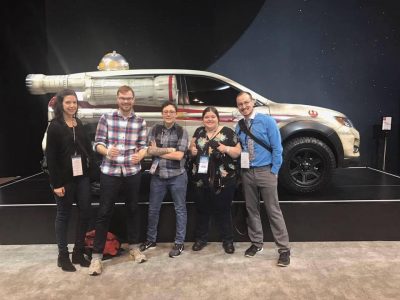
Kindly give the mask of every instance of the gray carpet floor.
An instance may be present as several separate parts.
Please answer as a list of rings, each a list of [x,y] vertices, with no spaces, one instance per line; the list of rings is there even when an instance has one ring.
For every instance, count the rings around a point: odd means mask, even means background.
[[[172,244],[158,244],[157,248],[146,252],[148,259],[146,263],[138,264],[130,260],[127,251],[120,256],[104,262],[104,271],[102,275],[94,277],[87,275],[87,268],[77,267],[77,272],[71,273],[62,272],[56,265],[57,252],[56,245],[0,245],[0,299],[254,299],[371,299],[375,300],[390,299],[400,299],[400,242],[312,242],[292,243],[291,265],[286,268],[276,267],[277,253],[273,243],[264,244],[264,251],[251,258],[244,257],[244,253],[249,243],[236,243],[236,252],[232,255],[225,254],[220,243],[212,243],[199,252],[192,252],[190,243],[185,244],[186,248],[182,255],[176,258],[169,258],[168,253]]]

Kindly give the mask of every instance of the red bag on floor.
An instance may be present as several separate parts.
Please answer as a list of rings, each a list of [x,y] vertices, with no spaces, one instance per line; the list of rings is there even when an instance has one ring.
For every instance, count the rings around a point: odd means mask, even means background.
[[[119,254],[121,248],[121,244],[119,240],[116,235],[110,232],[107,233],[107,238],[104,249],[103,254],[104,255],[117,256],[115,255]],[[93,249],[93,246],[95,234],[95,230],[93,230],[86,233],[85,242],[85,248],[89,249]]]

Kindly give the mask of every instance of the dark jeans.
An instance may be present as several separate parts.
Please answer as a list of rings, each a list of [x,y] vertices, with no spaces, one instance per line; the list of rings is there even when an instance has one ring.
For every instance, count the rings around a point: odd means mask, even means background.
[[[91,214],[91,205],[90,182],[88,177],[80,176],[74,178],[72,182],[65,185],[65,193],[64,197],[59,197],[54,194],[57,206],[57,212],[55,222],[55,228],[56,236],[59,252],[68,252],[68,240],[67,238],[68,226],[71,214],[73,203],[76,202],[78,209],[78,221],[76,226],[75,245],[74,249],[82,250],[84,247],[85,236],[89,225]]]
[[[219,230],[221,239],[223,243],[233,242],[233,235],[231,211],[231,206],[235,191],[236,185],[232,184],[227,186],[218,194],[208,187],[193,188],[196,194],[195,200],[197,216],[196,214],[196,229],[195,236],[196,240],[206,242],[208,241],[208,237],[210,217],[212,214]]]
[[[139,242],[139,229],[138,206],[139,194],[141,179],[141,174],[140,172],[135,175],[124,177],[111,176],[101,173],[100,178],[101,191],[100,194],[99,207],[95,227],[96,232],[94,241],[93,252],[96,253],[103,253],[106,241],[107,234],[112,216],[114,206],[120,194],[121,189],[123,189],[123,194],[125,198],[127,235],[127,240],[129,244],[135,244]]]

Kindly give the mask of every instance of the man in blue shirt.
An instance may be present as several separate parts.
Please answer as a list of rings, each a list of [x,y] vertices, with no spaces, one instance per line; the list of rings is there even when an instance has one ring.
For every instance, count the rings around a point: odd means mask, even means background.
[[[263,200],[275,242],[279,249],[279,254],[278,265],[284,267],[290,265],[290,257],[289,238],[284,219],[279,204],[277,189],[277,185],[278,173],[282,163],[282,149],[280,133],[275,121],[271,116],[254,112],[254,101],[250,93],[244,92],[240,92],[236,98],[237,106],[240,112],[244,117],[245,123],[250,132],[260,141],[271,148],[268,150],[257,142],[247,134],[241,130],[239,124],[235,127],[242,146],[241,165],[242,170],[241,174],[243,193],[245,198],[248,215],[247,221],[248,227],[248,233],[252,244],[245,252],[245,257],[252,257],[258,252],[263,251],[263,231],[260,214],[260,195]]]

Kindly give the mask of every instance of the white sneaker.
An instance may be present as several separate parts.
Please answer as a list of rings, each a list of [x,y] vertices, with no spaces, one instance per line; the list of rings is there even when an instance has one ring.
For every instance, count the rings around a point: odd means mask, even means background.
[[[101,259],[92,259],[91,263],[89,267],[88,274],[92,276],[100,275],[102,272],[102,268],[103,268]]]
[[[147,261],[147,259],[145,255],[137,248],[136,248],[129,250],[129,253],[132,259],[134,259],[134,261],[138,263],[142,263],[146,261]]]

